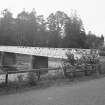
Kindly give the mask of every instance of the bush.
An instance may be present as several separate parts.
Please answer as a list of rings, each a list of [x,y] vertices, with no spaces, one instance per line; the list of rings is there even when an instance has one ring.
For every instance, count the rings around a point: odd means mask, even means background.
[[[99,54],[101,56],[105,56],[105,51],[100,51]]]
[[[18,75],[17,78],[19,82],[23,82],[23,75]]]
[[[75,74],[79,74],[75,72],[77,71],[75,70],[81,70],[79,71],[84,70],[85,75],[89,75],[97,72],[98,68],[97,70],[97,64],[98,66],[100,62],[99,57],[97,53],[85,54],[82,55],[81,58],[77,58],[77,59],[74,58],[74,54],[73,54],[70,52],[66,54],[67,58],[68,59],[64,61],[62,65],[64,72],[64,76],[67,77],[68,77],[68,74],[70,78],[72,76],[70,76],[72,73],[74,78],[75,76]]]
[[[99,49],[99,55],[101,56],[105,56],[105,47],[103,47]]]
[[[67,58],[67,62],[68,62],[72,65],[74,65],[75,61],[74,56],[74,54],[70,53],[66,53]]]
[[[33,86],[34,85],[36,85],[36,79],[37,81],[36,76],[36,74],[32,72],[29,72],[27,77],[28,81],[29,84]]]

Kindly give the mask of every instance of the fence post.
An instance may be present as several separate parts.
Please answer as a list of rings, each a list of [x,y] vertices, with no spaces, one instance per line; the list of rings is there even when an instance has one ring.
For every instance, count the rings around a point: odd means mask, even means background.
[[[8,72],[6,72],[5,79],[5,85],[9,84],[8,83]]]

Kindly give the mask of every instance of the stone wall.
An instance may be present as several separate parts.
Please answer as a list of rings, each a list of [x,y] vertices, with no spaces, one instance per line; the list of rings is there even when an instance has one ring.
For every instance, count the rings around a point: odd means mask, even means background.
[[[32,64],[31,66],[32,59],[32,56],[30,55],[16,54],[16,66],[18,70],[31,70],[32,66],[31,68]]]
[[[40,47],[31,47],[17,46],[0,46],[0,51],[9,52],[23,54],[32,55],[39,56],[50,57],[57,58],[61,58],[62,60],[62,58],[66,59],[67,58],[66,53],[69,52],[74,53],[76,57],[77,55],[77,57],[81,56],[81,54],[85,53],[89,53],[92,51],[89,49],[84,49],[70,48],[54,48]],[[96,51],[98,51],[97,49]]]
[[[3,58],[1,58],[2,62],[1,62],[3,66],[5,66],[8,65],[6,66],[11,65],[9,66],[14,65],[16,64],[16,54],[15,53],[3,52],[1,57]]]
[[[7,52],[4,54],[6,54],[4,58],[2,59],[9,59],[7,60],[2,61],[6,64],[12,65],[11,64],[11,63],[15,64],[18,68],[20,70],[29,70],[33,68],[44,68],[44,67],[46,68],[55,65],[54,67],[58,67],[56,66],[61,65],[59,60],[57,62],[57,59],[63,60],[61,59],[67,59],[66,53],[73,53],[75,58],[79,58],[84,54],[90,54],[91,52],[91,50],[89,49],[78,49],[74,48],[76,49],[68,48],[53,48],[37,47],[26,47],[20,46],[22,47],[16,46],[0,46],[0,51],[5,52]],[[54,60],[49,62],[48,63],[48,58],[54,58]],[[2,58],[2,53],[0,53],[0,62]],[[15,61],[11,61],[14,60],[15,60],[15,59],[12,58],[15,58],[14,54],[15,56],[16,54],[16,59],[16,64]],[[97,49],[92,52],[98,53]],[[35,62],[33,65],[33,61]],[[7,56],[9,57],[6,57]]]
[[[48,58],[47,57],[35,56],[23,54],[19,54],[4,52],[0,52],[0,65],[7,66],[14,66],[15,67],[16,65],[17,70],[29,70],[41,68],[48,68]]]

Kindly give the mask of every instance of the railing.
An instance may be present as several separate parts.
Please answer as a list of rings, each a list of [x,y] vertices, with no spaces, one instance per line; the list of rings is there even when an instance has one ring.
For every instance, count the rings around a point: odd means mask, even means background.
[[[22,73],[33,72],[37,73],[38,71],[42,71],[43,70],[44,71],[51,70],[49,71],[53,70],[57,70],[61,68],[39,68],[41,69],[36,69],[26,70],[22,70],[18,71],[20,70],[16,71],[9,71],[1,72],[0,74],[7,74],[5,73],[11,74]]]
[[[5,66],[0,66],[2,70],[2,72],[0,72],[0,75],[3,75],[4,73],[5,77],[5,84],[9,83],[8,82],[8,75],[11,74],[23,73],[27,73],[32,72],[37,74],[39,80],[41,74],[39,73],[46,71],[58,70],[62,70],[63,68],[64,76],[71,74],[73,74],[73,75],[77,72],[84,72],[85,74],[90,71],[96,71],[96,68],[94,68],[95,67],[98,65],[88,65],[87,64],[84,68],[81,64],[81,66],[75,66],[74,65],[73,70],[70,70],[73,68],[68,67],[67,69],[66,67],[66,73],[63,67],[53,68],[44,68],[36,69],[26,70],[22,70],[18,71],[20,70],[14,71],[8,71],[4,70],[9,68],[9,66],[7,66],[3,67]],[[92,67],[92,66],[93,66],[93,69]]]
[[[0,66],[2,70],[0,73],[0,75],[5,75],[5,84],[9,83],[8,82],[8,75],[11,74],[23,73],[27,73],[31,72],[39,74],[37,75],[38,77],[38,81],[40,77],[40,71],[44,71],[42,72],[46,71],[57,70],[62,68],[44,68],[36,69],[26,70],[22,70],[12,71],[8,71],[4,70],[9,68],[9,66],[7,66],[3,67],[5,66]],[[14,67],[14,66],[13,65],[13,67]]]

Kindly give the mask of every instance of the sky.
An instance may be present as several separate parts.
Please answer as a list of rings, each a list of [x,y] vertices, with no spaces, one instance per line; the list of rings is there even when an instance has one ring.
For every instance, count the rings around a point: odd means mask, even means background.
[[[15,16],[24,9],[27,11],[31,11],[34,7],[38,15],[41,14],[43,14],[46,18],[50,13],[54,12],[54,13],[59,10],[64,12],[68,14],[70,17],[71,11],[72,10],[76,10],[78,14],[81,18],[83,22],[85,30],[87,31],[85,32],[91,31],[95,34],[99,36],[102,34],[103,34],[105,38],[105,12],[104,14],[105,6],[105,0],[1,0],[0,3],[0,11],[2,11],[2,10],[7,8],[8,9],[12,12]]]

